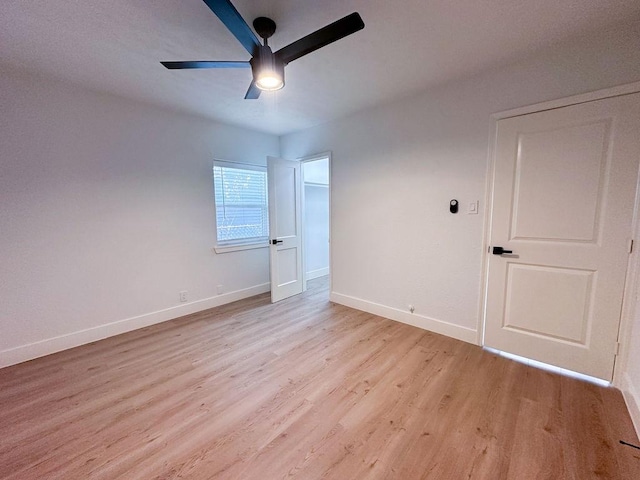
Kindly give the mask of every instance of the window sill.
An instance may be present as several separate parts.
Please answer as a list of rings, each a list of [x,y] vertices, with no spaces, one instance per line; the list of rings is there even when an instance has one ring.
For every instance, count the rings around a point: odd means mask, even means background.
[[[246,250],[262,248],[266,248],[270,245],[265,242],[259,242],[261,243],[243,244],[218,246],[215,246],[213,249],[216,254],[219,254],[232,252]]]

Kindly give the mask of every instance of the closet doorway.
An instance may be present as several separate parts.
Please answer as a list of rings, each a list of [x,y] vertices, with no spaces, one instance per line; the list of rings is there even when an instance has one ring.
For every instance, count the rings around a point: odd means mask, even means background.
[[[302,171],[302,187],[303,263],[304,290],[307,290],[307,281],[324,278],[324,283],[329,283],[330,273],[330,166],[331,157],[329,152],[301,159]]]

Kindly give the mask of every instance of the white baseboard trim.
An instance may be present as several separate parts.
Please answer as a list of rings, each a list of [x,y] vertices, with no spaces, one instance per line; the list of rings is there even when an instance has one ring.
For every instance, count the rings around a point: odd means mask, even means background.
[[[632,382],[627,373],[625,373],[622,378],[621,390],[637,434],[640,439],[640,393]]]
[[[472,344],[476,344],[477,337],[476,330],[456,325],[446,322],[414,313],[407,312],[394,308],[331,291],[330,298],[332,302],[340,304],[410,325],[457,339]]]
[[[306,274],[306,278],[307,280],[311,280],[317,278],[328,275],[329,273],[329,267],[319,269],[307,272]]]
[[[6,350],[0,352],[0,368],[9,366],[96,341],[170,320],[219,306],[270,291],[270,283],[263,284],[196,301],[133,317],[44,340]]]

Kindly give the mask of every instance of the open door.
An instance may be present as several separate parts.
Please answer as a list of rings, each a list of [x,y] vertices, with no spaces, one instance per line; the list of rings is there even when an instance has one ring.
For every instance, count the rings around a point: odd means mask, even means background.
[[[273,157],[268,157],[267,167],[268,173],[269,207],[271,296],[272,303],[303,292],[302,248],[301,241],[302,233],[301,210],[301,166],[299,161],[291,161]]]

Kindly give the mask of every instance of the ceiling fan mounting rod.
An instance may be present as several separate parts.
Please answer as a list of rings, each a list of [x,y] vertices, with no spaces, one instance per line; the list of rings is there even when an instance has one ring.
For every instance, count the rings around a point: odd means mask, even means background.
[[[276,30],[276,26],[275,22],[271,19],[267,17],[257,17],[253,22],[253,26],[256,32],[264,41],[264,45],[268,47],[268,39],[274,34]]]

